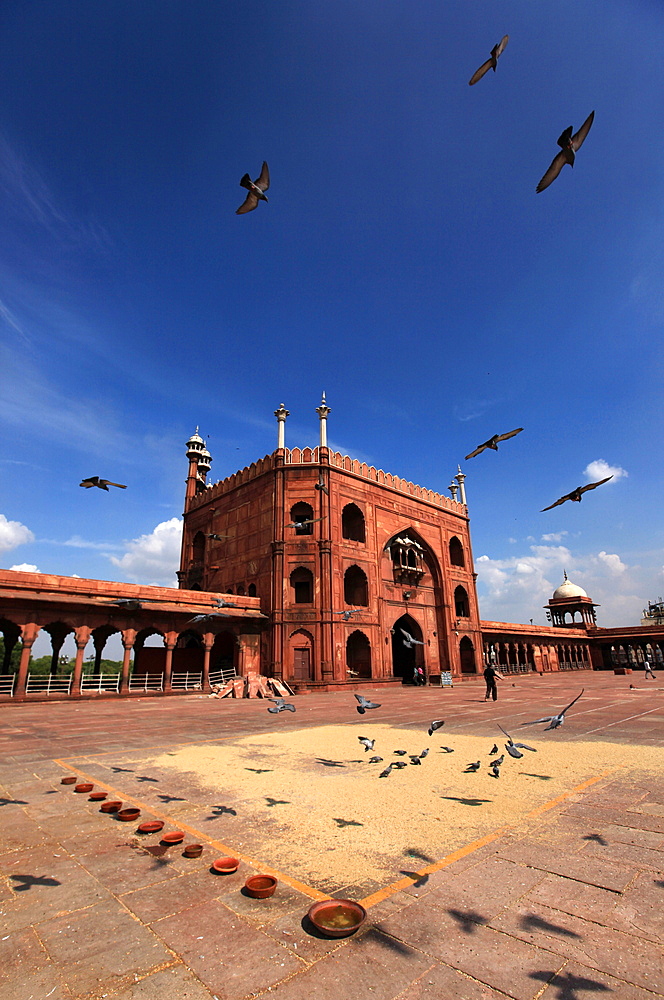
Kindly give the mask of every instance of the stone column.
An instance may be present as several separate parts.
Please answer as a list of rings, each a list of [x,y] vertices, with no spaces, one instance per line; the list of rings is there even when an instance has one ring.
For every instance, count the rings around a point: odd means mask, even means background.
[[[203,637],[204,653],[202,675],[202,691],[210,691],[209,670],[210,660],[210,656],[214,643],[215,636],[211,633],[206,633]]]
[[[454,477],[457,481],[459,485],[460,497],[460,502],[465,505],[467,504],[465,489],[465,479],[466,477],[464,473],[463,474],[459,465],[458,467],[458,471],[456,476]]]
[[[22,626],[22,646],[21,657],[14,692],[14,697],[20,697],[25,696],[28,671],[32,647],[41,628],[35,623],[30,623]]]
[[[274,414],[278,422],[278,435],[277,450],[283,451],[285,448],[285,423],[286,419],[289,415],[289,411],[285,408],[282,402],[279,409],[274,411]]]
[[[318,414],[320,423],[320,432],[319,447],[327,449],[327,418],[332,409],[326,404],[325,392],[323,391],[321,405],[315,409]]]
[[[131,654],[136,638],[136,630],[132,629],[126,629],[121,632],[121,639],[124,651],[120,685],[120,694],[127,694],[129,691],[129,675],[131,660]]]
[[[81,626],[75,629],[76,656],[70,693],[73,696],[79,696],[81,691],[81,678],[84,652],[90,637],[90,628],[86,626]]]
[[[163,684],[163,688],[164,692],[168,692],[172,691],[172,665],[173,651],[177,642],[177,634],[169,633],[165,637],[165,662]]]

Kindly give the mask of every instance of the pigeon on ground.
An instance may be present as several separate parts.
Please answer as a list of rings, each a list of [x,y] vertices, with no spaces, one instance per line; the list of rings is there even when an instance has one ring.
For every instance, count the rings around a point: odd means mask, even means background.
[[[495,73],[498,59],[504,50],[509,40],[509,35],[504,35],[501,41],[492,47],[490,58],[487,60],[478,68],[469,81],[470,86],[476,84],[491,68]]]
[[[368,699],[361,695],[356,694],[355,697],[359,703],[356,707],[359,714],[365,714],[366,710],[376,709],[382,706],[380,703],[374,703]]]
[[[499,748],[495,742],[492,748],[489,753],[490,757],[491,756],[499,752]]]
[[[403,644],[408,648],[412,648],[415,644],[424,645],[424,642],[416,639],[403,629],[401,627],[400,630],[404,637]]]
[[[417,755],[410,755],[410,760],[411,764],[416,765],[421,765],[421,760],[419,756]]]
[[[241,178],[240,185],[248,190],[249,192],[243,204],[237,209],[236,214],[244,214],[256,208],[260,200],[269,201],[264,193],[269,187],[270,182],[269,177],[269,172],[267,163],[263,161],[261,172],[258,178],[253,183],[247,173]]]
[[[374,756],[368,760],[368,763],[375,763],[382,762],[383,758],[379,756]]]
[[[537,185],[536,192],[541,192],[546,188],[557,178],[565,163],[569,163],[573,167],[576,153],[583,143],[593,123],[594,115],[594,110],[576,133],[572,134],[573,126],[569,126],[558,138],[557,143],[561,148],[561,152],[556,155],[545,174]]]
[[[501,755],[501,756],[489,762],[489,766],[493,767],[494,766],[500,767],[504,760],[504,755]]]
[[[568,500],[576,502],[580,502],[582,498],[582,494],[590,490],[592,490],[612,479],[614,475],[611,475],[597,482],[589,484],[585,486],[579,487],[555,501],[554,503],[542,509],[542,512],[549,510],[567,501]]]
[[[498,450],[498,443],[513,437],[524,430],[522,428],[518,428],[516,429],[501,435],[496,434],[478,447],[464,458],[467,460],[478,455],[487,449]]]
[[[500,776],[500,772],[499,765],[498,765],[494,763],[491,767],[491,773],[495,778],[499,778]]]
[[[427,748],[421,752],[420,757],[421,759],[425,758],[429,753],[431,749]]]
[[[358,737],[359,742],[364,746],[366,752],[374,749],[375,741],[365,737]]]
[[[481,765],[481,761],[476,761],[478,762],[470,763],[467,767],[465,773],[474,772],[478,771]]]
[[[126,485],[119,484],[94,476],[83,480],[78,486],[88,489],[93,487],[97,487],[108,492],[109,492],[108,486],[114,486],[119,488],[126,489]]]
[[[453,748],[450,748],[446,746],[441,746],[441,750],[442,750],[446,753],[448,753],[455,752]]]
[[[395,768],[400,769],[404,768],[408,766],[406,762],[404,761],[398,760],[400,761],[392,762],[390,766]]]
[[[408,752],[404,750],[394,750],[393,753],[400,756],[405,756]]]
[[[393,764],[389,764],[379,775],[379,777],[387,777],[391,772],[394,766]]]
[[[440,728],[445,724],[443,720],[436,720],[431,722],[428,731],[428,736],[432,736],[434,731],[438,730]]]
[[[285,710],[291,712],[295,712],[296,710],[295,706],[286,702],[284,698],[269,698],[268,700],[274,702],[274,707],[268,707],[267,711],[272,714],[277,714]]]
[[[565,714],[579,699],[584,692],[585,688],[584,687],[580,693],[569,705],[556,715],[539,719],[532,722],[520,724],[523,725],[531,725],[546,722],[550,724],[545,727],[545,731],[556,729],[564,723],[565,719]]]

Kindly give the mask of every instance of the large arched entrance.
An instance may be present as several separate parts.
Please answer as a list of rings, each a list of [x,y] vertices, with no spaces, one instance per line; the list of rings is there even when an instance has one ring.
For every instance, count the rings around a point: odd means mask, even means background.
[[[406,614],[397,620],[392,627],[392,656],[393,676],[401,678],[404,683],[409,683],[413,682],[416,667],[425,666],[423,636],[420,626],[411,616]],[[409,644],[403,631],[418,642],[414,645]]]

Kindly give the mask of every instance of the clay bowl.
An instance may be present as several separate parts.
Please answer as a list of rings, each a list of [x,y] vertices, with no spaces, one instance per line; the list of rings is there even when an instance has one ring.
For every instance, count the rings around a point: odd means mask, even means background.
[[[74,791],[78,793],[91,793],[94,787],[94,784],[90,783],[83,783],[75,785]]]
[[[325,936],[333,938],[339,938],[349,936],[357,931],[366,918],[366,911],[362,905],[351,900],[339,899],[331,899],[314,903],[309,910],[307,916],[316,929]]]
[[[114,800],[104,801],[99,810],[104,813],[116,813],[122,808],[123,802]]]
[[[124,809],[120,809],[117,813],[116,817],[119,821],[128,822],[136,820],[140,814],[140,809],[135,807],[129,807]]]
[[[256,875],[250,877],[246,880],[244,888],[247,894],[253,898],[262,899],[270,897],[274,894],[277,884],[277,879],[269,875]]]
[[[93,792],[89,797],[89,801],[102,801],[106,799],[108,794],[109,793],[101,791],[99,792]]]
[[[190,844],[185,847],[183,852],[183,856],[187,858],[197,858],[201,856],[203,851],[203,844]]]
[[[138,826],[137,832],[143,834],[155,833],[163,829],[164,823],[163,821],[147,821]]]
[[[78,780],[76,776],[70,776],[61,778],[61,784],[68,785],[75,784]]]
[[[168,845],[176,845],[183,842],[185,834],[181,831],[176,831],[170,833],[164,834],[161,839],[162,843]]]
[[[216,874],[229,874],[237,871],[239,864],[239,859],[230,857],[222,857],[213,862],[212,869]]]

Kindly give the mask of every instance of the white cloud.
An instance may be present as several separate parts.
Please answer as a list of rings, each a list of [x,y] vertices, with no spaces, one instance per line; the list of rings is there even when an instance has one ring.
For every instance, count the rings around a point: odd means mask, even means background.
[[[8,520],[5,515],[0,514],[0,551],[8,551],[20,545],[34,541],[34,535],[31,530],[20,522]]]
[[[612,476],[614,481],[628,477],[628,472],[620,467],[610,465],[603,459],[598,459],[589,463],[583,471],[583,475],[593,482]]]
[[[127,550],[123,556],[109,556],[111,563],[123,571],[126,577],[131,581],[148,585],[177,586],[176,571],[179,565],[182,530],[182,522],[180,518],[173,517],[169,520],[158,524],[152,532],[126,543]]]
[[[560,542],[568,533],[567,529],[562,531],[543,534],[540,539],[545,542]]]
[[[567,571],[570,580],[582,588],[597,605],[597,621],[600,626],[611,627],[635,625],[640,621],[642,608],[661,591],[661,573],[658,568],[629,565],[616,553],[607,552],[575,554],[566,546],[530,545],[528,554],[495,560],[484,554],[476,560],[480,614],[483,620],[525,622],[532,618],[540,624],[545,624],[544,607],[557,587],[563,582],[563,571]]]
[[[32,564],[24,563],[16,564],[9,567],[10,571],[24,572],[35,573],[39,573],[40,571],[36,565]]]

